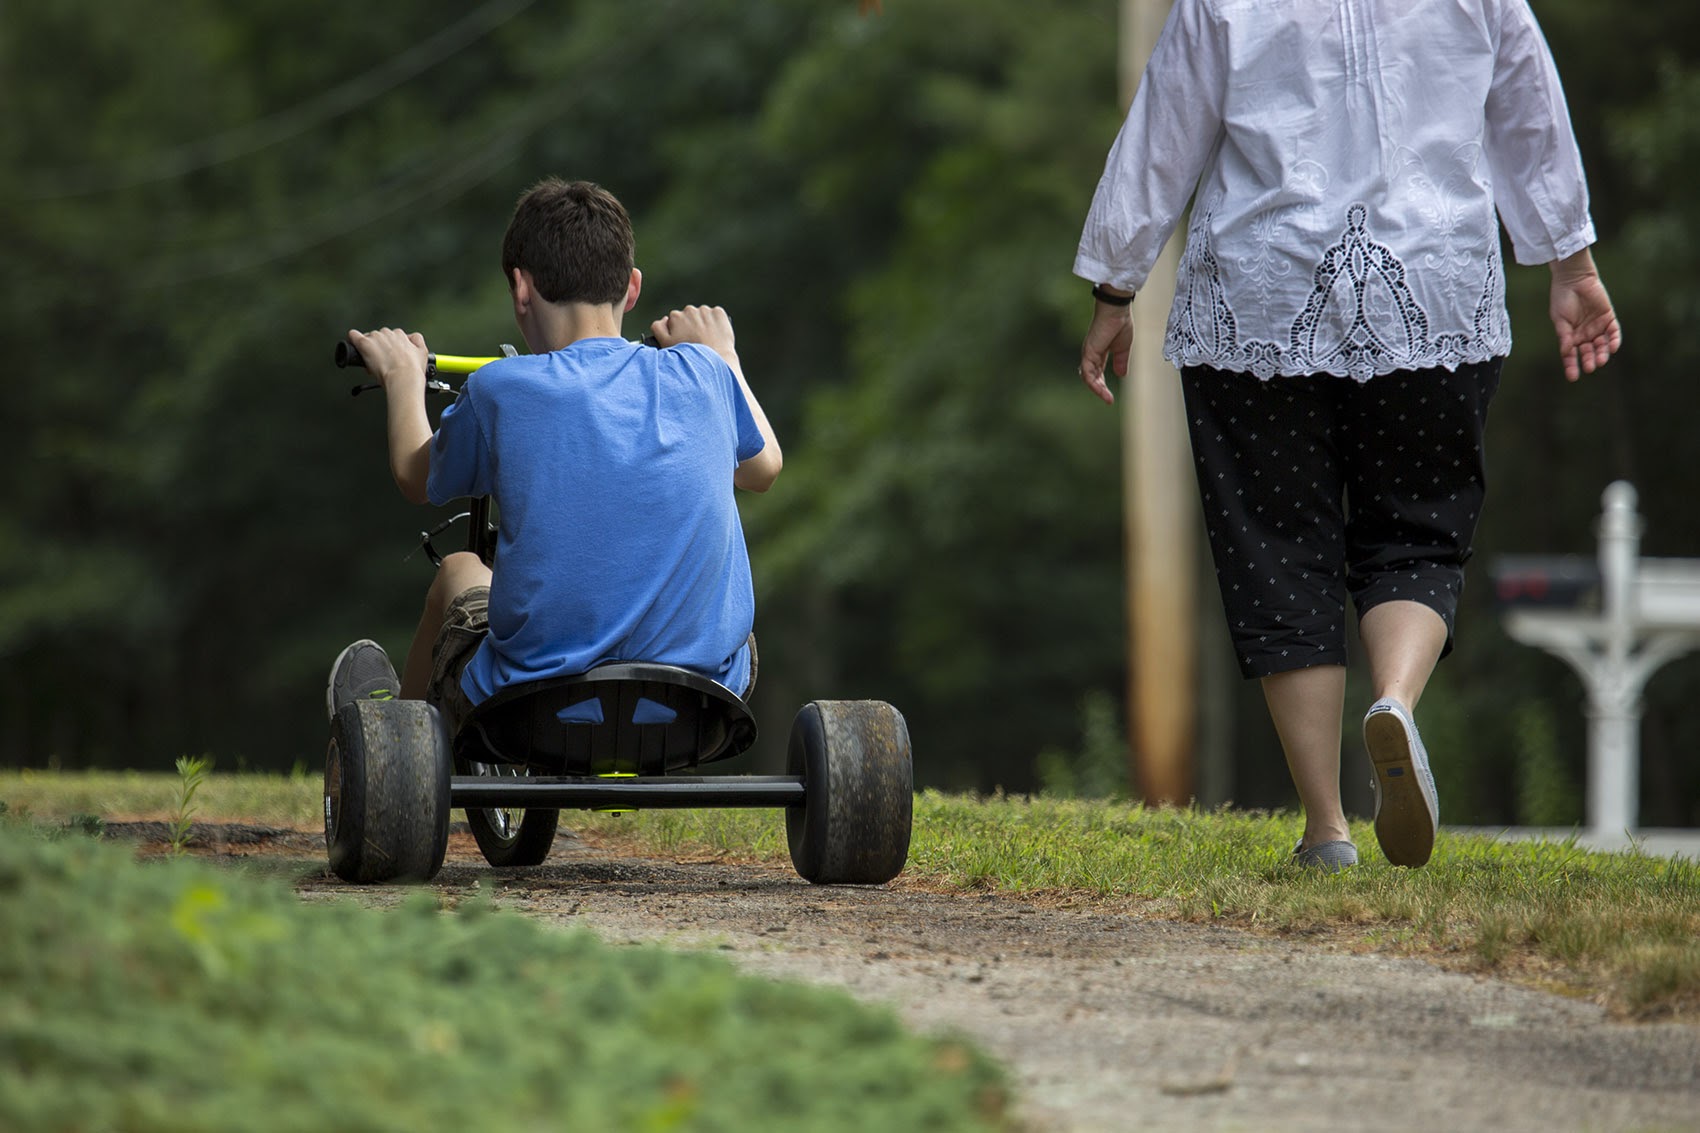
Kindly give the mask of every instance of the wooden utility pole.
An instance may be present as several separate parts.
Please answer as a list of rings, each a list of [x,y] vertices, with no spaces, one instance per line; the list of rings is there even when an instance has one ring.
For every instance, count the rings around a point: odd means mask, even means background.
[[[1123,408],[1123,465],[1129,647],[1129,747],[1135,784],[1146,803],[1186,804],[1193,800],[1199,665],[1195,559],[1198,540],[1192,459],[1178,374],[1161,355],[1166,319],[1175,284],[1180,233],[1168,242],[1133,307],[1133,347],[1120,401]],[[1168,12],[1171,0],[1122,0],[1120,72],[1122,104],[1129,105]]]

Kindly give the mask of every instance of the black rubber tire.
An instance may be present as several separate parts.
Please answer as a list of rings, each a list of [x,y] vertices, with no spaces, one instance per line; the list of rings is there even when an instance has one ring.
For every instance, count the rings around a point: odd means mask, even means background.
[[[448,738],[436,709],[421,701],[356,701],[344,706],[333,718],[325,772],[325,827],[330,866],[339,878],[357,884],[429,880],[441,869],[448,840],[451,757]]]
[[[468,826],[486,861],[494,867],[525,867],[538,865],[546,859],[555,841],[560,813],[558,809],[519,809],[465,808]],[[461,774],[482,775],[526,775],[526,769],[512,765],[461,762],[458,766]]]
[[[817,884],[881,884],[899,875],[906,862],[912,829],[913,775],[909,734],[904,719],[891,705],[875,701],[816,701],[805,704],[794,719],[787,753],[787,773],[802,777],[805,794],[804,803],[786,808],[786,823],[791,859],[800,877]]]

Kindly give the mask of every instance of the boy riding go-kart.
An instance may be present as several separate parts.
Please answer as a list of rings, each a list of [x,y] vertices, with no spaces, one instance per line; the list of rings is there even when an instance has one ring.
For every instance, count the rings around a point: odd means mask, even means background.
[[[399,679],[383,649],[366,639],[347,646],[333,666],[326,698],[333,728],[326,769],[326,833],[333,870],[351,882],[428,878],[442,865],[451,807],[462,806],[485,857],[495,865],[536,865],[550,850],[561,806],[784,805],[794,864],[809,881],[879,883],[901,871],[909,843],[912,781],[907,731],[895,710],[878,702],[811,702],[796,717],[785,776],[682,776],[677,773],[748,749],[756,732],[745,702],[756,680],[753,586],[733,489],[767,491],[783,467],[778,441],[740,366],[731,322],[720,307],[685,306],[650,325],[655,347],[625,340],[620,327],[642,292],[627,212],[611,194],[591,183],[546,180],[522,195],[502,242],[502,263],[520,333],[532,353],[491,360],[469,376],[433,431],[424,399],[434,360],[420,335],[392,329],[350,333],[338,360],[358,361],[385,391],[390,467],[401,493],[416,504],[474,498],[472,550],[442,557]],[[491,500],[498,516],[492,548],[487,517]]]

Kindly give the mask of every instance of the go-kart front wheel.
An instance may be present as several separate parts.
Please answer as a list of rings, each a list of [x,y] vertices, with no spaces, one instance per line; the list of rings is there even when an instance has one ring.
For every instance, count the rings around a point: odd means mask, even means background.
[[[361,700],[345,705],[333,718],[325,770],[324,793],[325,834],[331,868],[343,880],[359,884],[428,880],[438,872],[445,858],[448,837],[451,759],[447,735],[436,709],[421,701],[402,700],[380,701]]]
[[[909,735],[902,715],[889,704],[875,701],[817,701],[804,705],[794,720],[787,754],[787,773],[803,778],[804,801],[785,810],[790,856],[800,877],[821,884],[882,884],[898,875],[906,862],[912,827],[913,777]]]

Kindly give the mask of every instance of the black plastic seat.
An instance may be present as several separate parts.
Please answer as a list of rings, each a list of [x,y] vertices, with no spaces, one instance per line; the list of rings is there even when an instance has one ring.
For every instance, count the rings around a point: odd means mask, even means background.
[[[457,761],[522,764],[543,775],[663,775],[734,756],[748,749],[756,739],[756,724],[745,702],[725,686],[686,669],[660,664],[626,663],[601,666],[578,675],[507,687],[475,708],[453,742]]]

